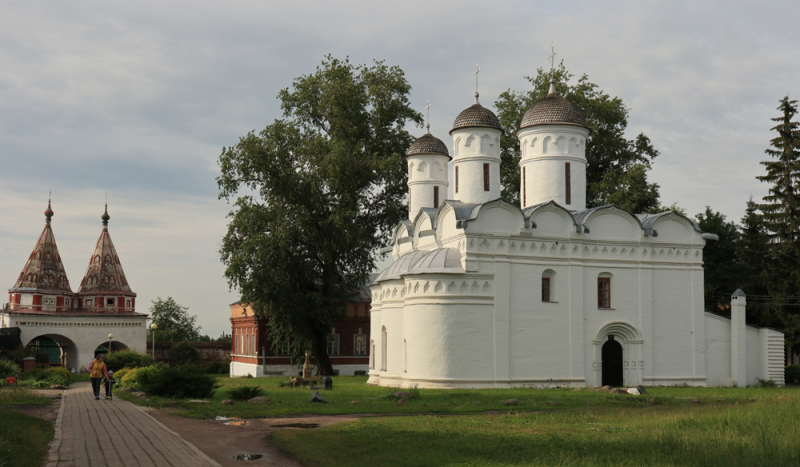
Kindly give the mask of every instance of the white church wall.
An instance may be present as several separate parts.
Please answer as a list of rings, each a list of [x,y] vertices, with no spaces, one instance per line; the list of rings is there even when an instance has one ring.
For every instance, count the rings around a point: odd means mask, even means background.
[[[533,231],[536,237],[549,236],[562,237],[567,235],[575,230],[574,222],[570,216],[565,212],[555,207],[549,208],[538,209],[531,217],[531,221],[535,223],[536,227]]]
[[[632,216],[625,212],[614,208],[600,210],[600,211],[590,217],[585,223],[591,232],[587,235],[593,240],[598,239],[611,239],[617,242],[637,242],[642,236],[642,228]]]
[[[439,186],[439,203],[447,198],[448,188],[448,173],[449,157],[441,155],[423,154],[407,156],[408,169],[409,205],[409,219],[414,220],[421,208],[434,208],[434,196],[433,191],[435,186]]]
[[[458,176],[457,191],[454,186],[454,197],[465,203],[481,204],[499,198],[501,189],[499,168],[500,164],[500,148],[499,139],[502,131],[491,128],[473,127],[456,129],[452,132],[454,151],[453,167],[458,167]],[[489,164],[489,190],[485,190],[484,179],[484,164]]]
[[[652,374],[650,384],[669,385],[676,384],[703,385],[704,375],[696,371],[697,358],[702,355],[703,348],[697,348],[693,333],[693,324],[697,321],[693,313],[701,313],[702,307],[697,310],[692,302],[692,279],[688,271],[680,269],[668,269],[663,268],[653,269],[653,300],[652,327],[653,331],[652,354]],[[695,293],[702,303],[702,290]]]
[[[762,368],[764,369],[761,364],[762,358],[766,353],[766,349],[762,344],[762,338],[757,327],[746,326],[745,332],[746,348],[746,378],[748,386],[757,384],[759,378],[766,379]]]
[[[654,224],[653,229],[658,232],[658,236],[652,239],[654,243],[664,243],[697,244],[704,245],[704,240],[700,237],[700,233],[695,231],[693,227],[688,220],[676,215],[671,215],[662,217]]]
[[[576,126],[560,125],[538,125],[522,129],[516,134],[521,143],[522,157],[520,163],[520,171],[525,167],[525,187],[521,186],[522,193],[521,200],[525,207],[552,200],[569,209],[580,211],[586,207],[585,140],[589,133],[588,129]],[[570,204],[566,204],[567,181],[565,164],[570,163]]]
[[[494,352],[492,346],[492,305],[468,303],[461,303],[437,304],[420,302],[406,307],[407,360],[409,364],[406,376],[408,380],[407,387],[414,383],[423,388],[450,387],[493,387],[493,380],[487,377],[492,374]],[[395,350],[402,356],[402,345]]]
[[[730,320],[708,313],[704,313],[705,325],[705,349],[706,371],[706,382],[708,386],[729,386],[731,383],[731,359],[730,336],[731,329]]]
[[[472,234],[481,233],[501,233],[515,235],[524,229],[524,219],[522,213],[506,203],[492,203],[481,208],[478,218],[469,222],[466,229],[468,233]]]
[[[512,301],[509,340],[509,354],[511,379],[513,383],[539,385],[562,384],[570,379],[571,351],[569,300],[557,302],[558,289],[567,289],[568,274],[565,266],[522,264],[513,264],[511,278]],[[551,286],[556,292],[553,302],[542,302],[541,289],[542,274],[547,270],[551,271]]]
[[[440,211],[437,221],[437,234],[440,240],[443,244],[453,240],[455,238],[464,236],[464,230],[456,228],[456,217],[454,212],[451,207],[447,206]]]

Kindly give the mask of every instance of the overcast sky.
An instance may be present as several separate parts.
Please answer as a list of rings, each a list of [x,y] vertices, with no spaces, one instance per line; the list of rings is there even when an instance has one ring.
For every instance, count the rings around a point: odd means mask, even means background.
[[[587,75],[607,93],[621,98],[630,109],[629,137],[644,131],[661,153],[649,177],[661,186],[663,204],[677,203],[693,215],[708,205],[738,222],[750,195],[760,199],[767,189],[757,181],[779,99],[786,95],[800,99],[800,5],[797,1],[549,2],[406,1],[402,2],[182,2],[1,2],[0,13],[0,286],[12,287],[43,227],[48,194],[52,189],[53,229],[73,290],[77,290],[100,232],[104,199],[108,193],[110,232],[132,289],[138,293],[137,311],[146,312],[152,299],[170,296],[198,315],[198,322],[212,337],[230,329],[228,305],[239,297],[227,287],[217,250],[226,230],[229,205],[217,199],[217,159],[223,146],[231,145],[250,130],[259,130],[281,116],[277,93],[298,76],[311,73],[326,54],[364,64],[379,59],[402,68],[412,86],[411,101],[419,111],[431,100],[431,132],[451,146],[447,133],[458,113],[473,102],[475,62],[479,62],[481,103],[489,107],[505,89],[528,90],[527,76],[546,66],[552,40],[569,72]]]

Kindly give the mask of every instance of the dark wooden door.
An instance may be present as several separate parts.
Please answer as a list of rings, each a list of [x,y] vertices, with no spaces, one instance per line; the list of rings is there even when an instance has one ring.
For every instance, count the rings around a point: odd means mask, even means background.
[[[609,336],[609,340],[602,345],[602,385],[614,386],[618,387],[623,386],[623,350],[621,344],[614,339],[614,336]]]

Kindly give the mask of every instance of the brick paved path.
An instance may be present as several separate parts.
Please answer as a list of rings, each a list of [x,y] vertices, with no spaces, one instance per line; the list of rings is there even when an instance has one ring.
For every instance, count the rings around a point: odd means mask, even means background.
[[[94,400],[90,383],[75,383],[72,388],[66,391],[56,422],[56,433],[50,451],[46,467],[60,467],[153,466],[220,467],[218,463],[134,405],[115,397],[113,401]]]

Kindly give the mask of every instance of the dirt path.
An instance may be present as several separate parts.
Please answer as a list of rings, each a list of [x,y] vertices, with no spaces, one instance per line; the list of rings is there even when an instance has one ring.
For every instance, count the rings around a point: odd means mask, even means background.
[[[301,418],[283,418],[240,420],[201,420],[184,418],[173,414],[174,410],[162,410],[143,408],[153,417],[172,430],[177,432],[185,439],[198,447],[206,454],[224,467],[230,467],[246,465],[266,465],[286,467],[302,467],[302,464],[291,456],[280,451],[269,443],[265,438],[271,433],[283,429],[301,429],[303,428],[281,427],[277,425],[307,424],[322,427],[332,424],[356,420],[359,417],[345,416],[305,416]],[[243,464],[233,458],[242,454],[262,454],[263,458]]]

